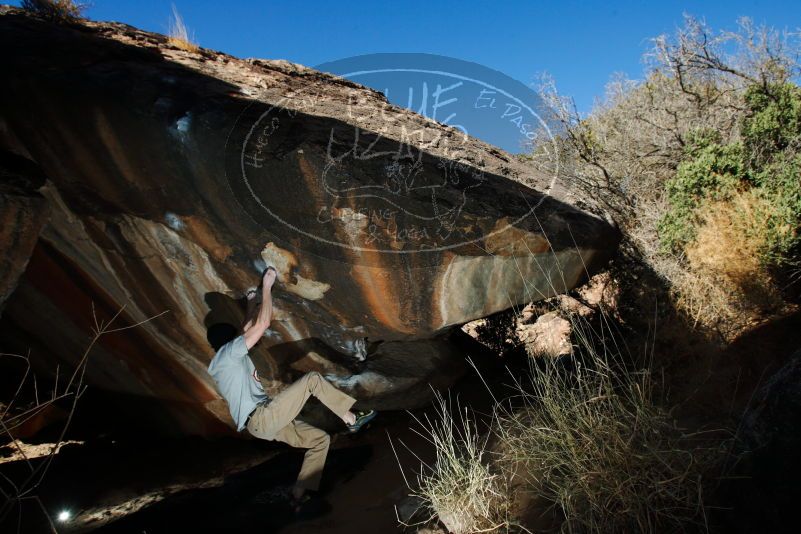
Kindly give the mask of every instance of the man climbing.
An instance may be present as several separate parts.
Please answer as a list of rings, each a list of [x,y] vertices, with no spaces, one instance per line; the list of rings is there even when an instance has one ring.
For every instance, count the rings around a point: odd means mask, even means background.
[[[357,400],[338,390],[317,372],[309,372],[272,398],[266,396],[248,352],[260,341],[270,325],[272,314],[271,290],[276,278],[276,270],[269,266],[263,274],[261,306],[256,306],[257,289],[248,290],[248,311],[242,334],[230,324],[217,324],[208,329],[208,340],[216,352],[208,368],[220,392],[227,402],[238,431],[246,427],[250,434],[260,439],[281,441],[295,447],[307,449],[291,498],[295,509],[308,497],[308,492],[318,490],[330,442],[330,436],[324,431],[296,418],[310,396],[314,396],[344,421],[350,432],[356,432],[376,415],[374,411],[353,413],[350,409]]]

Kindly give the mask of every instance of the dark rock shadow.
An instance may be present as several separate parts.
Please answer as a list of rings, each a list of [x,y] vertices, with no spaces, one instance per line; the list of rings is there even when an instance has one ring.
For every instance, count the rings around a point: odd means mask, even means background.
[[[325,498],[336,490],[338,484],[364,469],[374,453],[371,445],[363,445],[330,451],[323,476],[318,499],[303,508],[298,515],[293,514],[286,502],[278,495],[282,489],[291,486],[294,482],[301,465],[304,451],[290,448],[258,466],[241,473],[226,477],[223,486],[216,488],[190,490],[182,492],[98,530],[105,533],[128,532],[168,533],[177,532],[280,532],[284,527],[303,520],[326,515],[331,509]]]

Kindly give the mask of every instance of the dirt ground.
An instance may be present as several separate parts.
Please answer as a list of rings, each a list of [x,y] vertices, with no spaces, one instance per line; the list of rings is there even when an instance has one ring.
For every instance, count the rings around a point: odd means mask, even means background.
[[[403,476],[413,483],[421,462],[432,462],[433,449],[416,430],[421,430],[409,412],[382,412],[366,429],[355,435],[339,434],[334,440],[326,465],[319,498],[309,504],[297,515],[293,515],[276,494],[282,488],[292,484],[302,462],[302,451],[268,443],[263,444],[265,448],[278,449],[276,456],[257,466],[226,478],[223,486],[207,489],[189,490],[175,495],[104,527],[98,532],[174,532],[180,530],[202,531],[253,532],[254,527],[261,532],[304,533],[404,532],[404,527],[399,523],[396,507],[406,502],[410,492]],[[474,372],[451,389],[451,396],[476,409],[489,408],[491,397]],[[431,408],[412,412],[419,418],[431,412]],[[499,366],[495,371],[499,376],[502,371]]]

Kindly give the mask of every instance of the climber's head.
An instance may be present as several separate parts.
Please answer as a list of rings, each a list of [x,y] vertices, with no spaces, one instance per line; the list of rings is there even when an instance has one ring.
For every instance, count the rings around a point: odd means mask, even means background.
[[[208,328],[207,333],[207,340],[215,351],[218,351],[222,346],[236,338],[239,334],[237,328],[230,324],[224,323],[217,323]]]

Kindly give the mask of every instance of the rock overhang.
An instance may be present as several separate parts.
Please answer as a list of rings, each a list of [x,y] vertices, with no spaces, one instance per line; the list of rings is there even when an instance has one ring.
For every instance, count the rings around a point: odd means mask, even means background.
[[[620,237],[603,217],[577,207],[575,193],[558,178],[542,175],[506,153],[450,128],[388,103],[380,92],[286,61],[241,60],[208,50],[193,54],[169,48],[162,37],[123,25],[99,23],[60,28],[10,9],[0,15],[3,45],[18,52],[0,61],[11,76],[3,90],[2,149],[28,158],[49,180],[44,191],[53,214],[40,239],[49,251],[93,281],[94,297],[115,305],[127,304],[130,321],[137,321],[170,309],[176,320],[145,325],[145,335],[164,349],[142,366],[153,367],[166,357],[208,391],[195,395],[207,403],[214,390],[202,370],[211,355],[203,334],[210,321],[241,321],[240,292],[255,282],[258,270],[268,263],[280,266],[275,325],[256,355],[279,385],[295,373],[327,366],[342,374],[355,373],[336,358],[365,359],[365,341],[406,342],[436,338],[455,325],[569,289],[608,258]],[[247,150],[260,145],[258,124],[266,118],[282,121],[261,153]],[[23,292],[13,312],[45,309],[39,300],[57,297]],[[141,381],[143,376],[121,367],[111,382]],[[430,236],[441,229],[463,231],[455,238],[434,243]],[[329,351],[309,351],[304,339],[322,343]],[[250,160],[249,176],[240,173]],[[80,328],[62,335],[75,338]],[[150,384],[142,394],[154,395]]]

